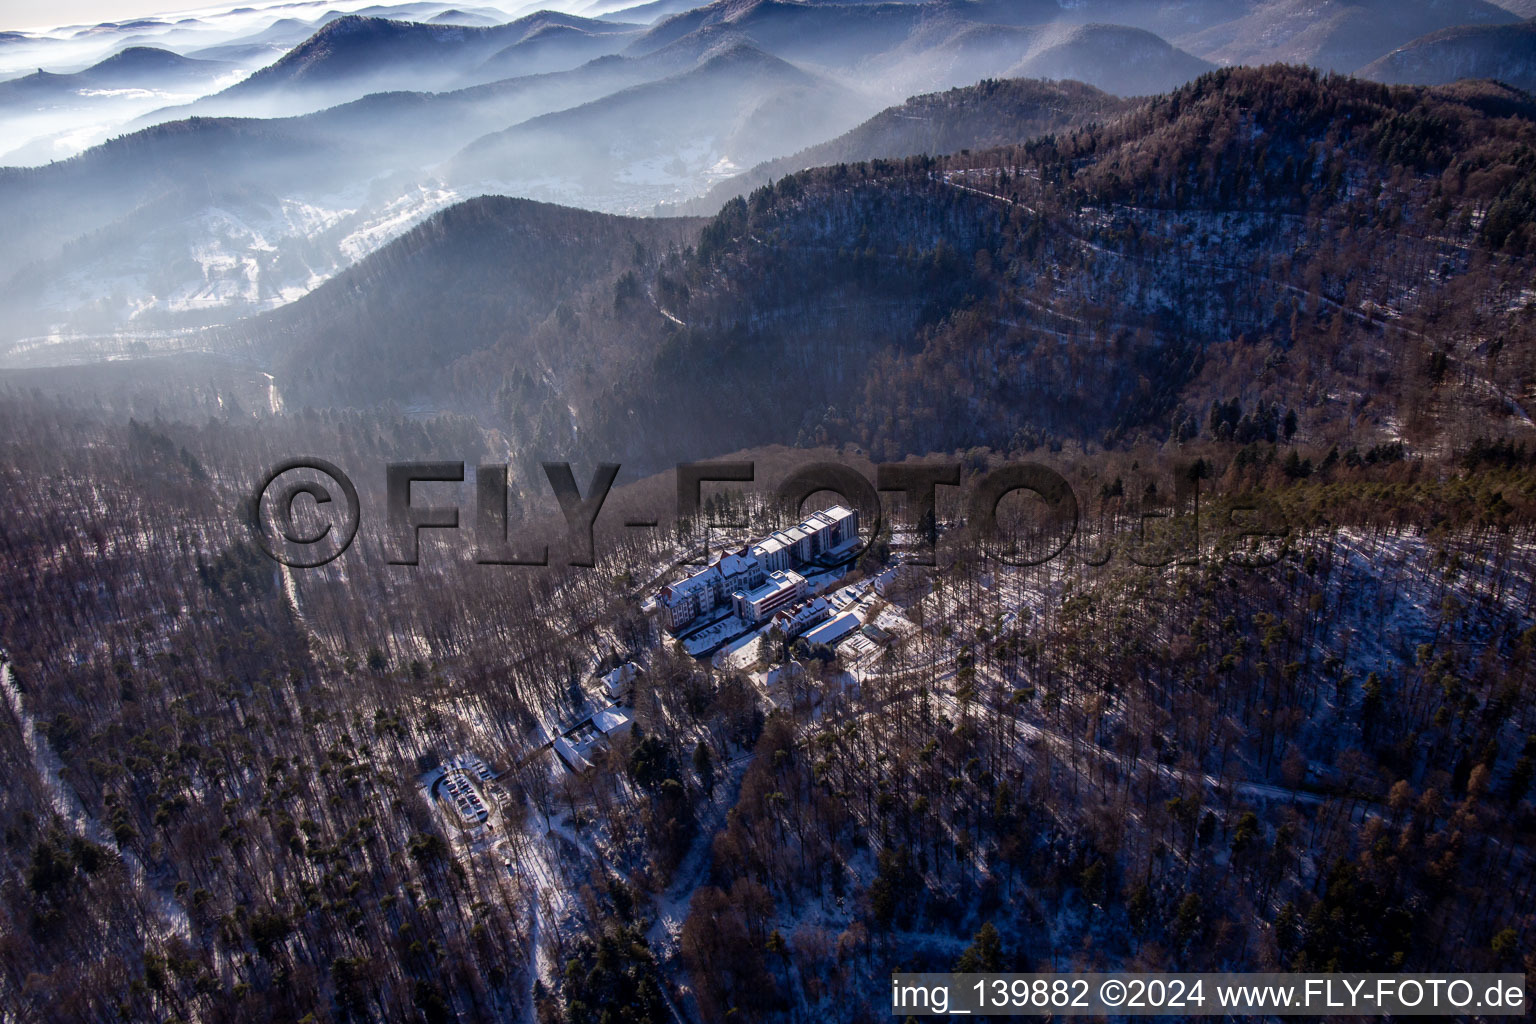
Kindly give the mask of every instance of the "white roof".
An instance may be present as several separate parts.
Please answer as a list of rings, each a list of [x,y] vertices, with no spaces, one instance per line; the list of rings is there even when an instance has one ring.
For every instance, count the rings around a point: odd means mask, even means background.
[[[557,737],[553,744],[554,748],[572,769],[581,771],[592,767],[591,763],[564,737]]]
[[[719,571],[715,566],[709,566],[667,587],[663,592],[669,599],[702,589],[709,585],[710,575]]]
[[[804,634],[802,638],[811,643],[831,645],[862,625],[859,618],[853,611],[846,611]]]
[[[779,610],[775,615],[776,619],[781,618],[795,620],[824,613],[828,607],[828,603],[825,597],[820,596]]]
[[[804,674],[804,668],[798,661],[792,660],[784,664],[770,669],[766,677],[766,682],[770,685],[776,684],[782,679],[787,679]]]
[[[749,591],[741,592],[741,596],[750,601],[756,601],[794,587],[801,585],[805,582],[804,577],[793,571],[774,571],[764,583]]]
[[[790,541],[780,533],[776,533],[753,545],[753,553],[772,554],[790,546]]]
[[[632,662],[627,662],[609,671],[603,677],[604,682],[610,687],[623,685],[635,677],[639,667]]]
[[[819,531],[842,521],[853,515],[852,511],[842,505],[837,505],[825,510],[815,512],[804,520],[794,529],[808,533]]]
[[[632,719],[630,715],[617,707],[611,707],[596,712],[593,717],[593,723],[599,731],[606,735],[618,730],[626,728],[632,724]]]
[[[718,561],[718,571],[727,577],[738,575],[748,571],[756,559],[736,554],[723,554]]]

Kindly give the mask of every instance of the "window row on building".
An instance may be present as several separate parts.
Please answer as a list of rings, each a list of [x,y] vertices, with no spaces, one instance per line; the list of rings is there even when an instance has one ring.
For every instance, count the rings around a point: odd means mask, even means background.
[[[735,552],[724,552],[703,569],[661,590],[656,602],[663,624],[675,632],[717,607],[729,603],[739,618],[756,625],[806,595],[807,582],[795,569],[853,542],[857,537],[857,512],[840,505],[814,514],[790,529],[776,532]]]

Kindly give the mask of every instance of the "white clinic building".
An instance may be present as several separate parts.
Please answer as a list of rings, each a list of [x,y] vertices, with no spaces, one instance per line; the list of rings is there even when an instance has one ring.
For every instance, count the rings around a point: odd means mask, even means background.
[[[733,552],[723,553],[703,569],[661,590],[655,601],[663,625],[675,632],[721,605],[730,604],[737,615],[754,625],[799,600],[807,591],[806,579],[794,570],[857,540],[858,519],[856,511],[840,505],[816,513],[788,530],[778,531],[760,541]]]
[[[760,563],[744,548],[739,552],[722,554],[702,570],[662,589],[657,600],[663,623],[674,631],[722,604],[729,602],[737,591],[754,589],[764,582],[766,574]]]
[[[808,563],[852,540],[857,535],[857,512],[839,505],[826,510],[817,512],[799,524],[786,530],[776,532],[749,548],[750,553],[769,571],[785,570]]]

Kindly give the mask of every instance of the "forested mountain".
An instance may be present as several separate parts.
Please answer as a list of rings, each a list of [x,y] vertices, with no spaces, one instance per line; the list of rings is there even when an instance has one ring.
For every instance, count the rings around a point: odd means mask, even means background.
[[[630,48],[639,53],[654,51],[695,33],[720,33],[727,30],[750,39],[756,45],[791,60],[827,58],[849,64],[890,49],[904,41],[917,25],[940,8],[922,4],[879,3],[865,4],[813,4],[782,0],[717,0],[665,19],[646,31]]]
[[[688,194],[733,149],[744,162],[834,134],[865,111],[836,88],[772,58],[739,50],[699,55],[682,45],[639,58],[608,57],[569,72],[524,77],[447,93],[383,93],[307,116],[265,119],[193,118],[147,128],[48,167],[0,170],[0,207],[12,225],[0,255],[0,303],[7,312],[7,340],[44,333],[54,325],[90,332],[132,320],[140,330],[200,326],[276,305],[307,290],[455,197],[433,169],[495,125],[524,125],[502,136],[493,135],[477,150],[488,155],[462,193],[512,191],[614,208],[650,208],[657,200]],[[808,90],[819,95],[811,115],[799,115]],[[499,137],[513,148],[505,160],[496,156]],[[625,91],[653,81],[650,90]]]
[[[1017,4],[945,0],[917,3],[808,4],[783,0],[720,0],[661,21],[629,46],[628,53],[646,53],[692,38],[742,37],[771,54],[834,72],[851,69],[871,86],[902,94],[935,86],[966,85],[988,76],[1077,78],[1114,93],[1133,94],[1169,89],[1211,67],[1141,28],[1061,20],[1062,11],[1054,2]]]
[[[121,323],[134,313],[176,312],[192,312],[192,324],[207,323],[198,308],[217,308],[233,300],[281,301],[283,289],[303,283],[336,257],[308,240],[296,240],[292,216],[305,228],[303,208],[284,204],[284,197],[311,196],[346,186],[367,155],[290,124],[234,119],[194,119],[146,129],[51,166],[0,169],[0,207],[10,226],[0,258],[0,304],[7,314],[9,342],[61,322],[85,331]],[[212,246],[242,249],[267,238],[273,241],[247,258],[211,258],[207,267],[197,258]],[[210,222],[222,227],[210,234]]]
[[[488,26],[498,24],[503,20],[498,10],[482,8],[478,11],[467,11],[454,8],[434,14],[425,20],[431,23],[468,26]]]
[[[411,382],[437,379],[465,355],[503,350],[515,361],[532,357],[520,344],[537,324],[552,316],[561,321],[575,315],[563,300],[595,285],[609,289],[614,278],[633,267],[646,268],[692,241],[703,222],[684,218],[656,219],[626,218],[502,197],[484,197],[450,207],[337,277],[324,288],[269,316],[252,342],[253,355],[261,356],[274,333],[291,340],[278,368],[297,388],[294,395],[329,396],[344,404],[362,405],[382,400],[410,401],[422,394]],[[445,331],[438,302],[423,301],[426,295],[450,297],[456,308],[453,326]],[[539,391],[552,403],[563,382],[541,377]],[[369,352],[366,366],[353,361],[356,353]]]
[[[41,168],[0,168],[0,206],[10,225],[8,243],[0,253],[0,274],[8,274],[26,263],[53,255],[77,236],[101,227],[162,194],[167,188],[197,183],[235,183],[259,175],[270,187],[281,188],[323,169],[328,174],[345,155],[319,133],[303,131],[290,122],[269,122],[253,119],[194,119],[161,125],[109,142],[71,159]]]
[[[1127,106],[1124,101],[1076,81],[1050,82],[1031,79],[1001,79],[914,97],[882,112],[841,136],[783,158],[767,161],[718,184],[700,198],[674,208],[679,212],[714,214],[727,199],[743,195],[784,175],[812,167],[915,155],[942,155],[966,149],[985,149],[1020,142],[1032,136],[1060,130],[1078,122],[1105,119]]]
[[[638,206],[668,189],[686,192],[690,182],[832,135],[853,123],[866,111],[868,102],[833,83],[743,43],[723,43],[687,71],[626,89],[586,104],[540,116],[475,141],[445,167],[445,179],[463,192],[493,190],[504,181],[529,181],[532,195],[610,209],[630,191],[635,198],[625,205]],[[555,181],[547,170],[552,165],[566,170]]]
[[[593,57],[620,49],[635,26],[580,18],[547,11],[495,26],[473,26],[399,21],[353,14],[329,21],[278,60],[244,80],[175,113],[270,116],[303,113],[386,90],[441,90],[514,76],[572,68]],[[523,46],[555,27],[579,33],[594,45],[561,49]]]
[[[55,74],[40,70],[32,74],[0,82],[0,104],[11,106],[22,104],[55,103],[74,97],[78,100],[78,91],[84,89],[121,89],[149,87],[184,86],[189,83],[205,84],[232,67],[225,62],[187,58],[164,49],[143,46],[127,48],[81,71],[69,74]]]
[[[974,83],[978,76],[1025,77],[1081,80],[1109,92],[1125,96],[1151,94],[1177,87],[1214,66],[1173,46],[1145,30],[1123,26],[1095,24],[1077,25],[1060,23],[1032,26],[962,24],[957,27],[942,19],[917,31],[909,42],[872,62],[879,72],[909,89],[932,85],[962,85]]]
[[[1242,17],[1257,7],[1261,0],[1076,0],[1066,3],[1052,0],[1034,5],[1010,5],[1005,1],[991,3],[993,7],[1012,7],[1025,12],[1038,23],[1105,24],[1131,26],[1144,29],[1170,40],[1187,36],[1203,28]]]
[[[158,46],[130,45],[86,67],[62,73],[41,68],[30,73],[0,76],[0,165],[19,163],[41,164],[85,147],[78,139],[104,138],[108,129],[158,106],[195,97],[230,82],[249,66],[219,58],[189,57]]]
[[[1387,7],[1365,0],[1331,0],[1318,6],[1273,0],[1237,4],[944,0],[909,3],[806,3],[789,0],[719,0],[672,15],[654,9],[625,22],[604,7],[583,15],[542,10],[503,24],[458,25],[444,2],[371,7],[355,12],[295,10],[301,17],[247,22],[247,31],[210,34],[214,20],[91,28],[105,39],[225,40],[205,52],[248,62],[265,46],[305,34],[281,57],[221,91],[181,106],[161,106],[212,87],[160,63],[155,86],[133,100],[110,89],[68,87],[78,112],[50,128],[26,110],[6,121],[28,142],[10,151],[16,160],[39,164],[104,136],[116,117],[138,126],[177,125],[99,146],[80,163],[0,177],[0,209],[22,211],[0,254],[0,294],[9,338],[70,338],[72,345],[125,325],[157,344],[179,344],[175,332],[234,321],[300,295],[448,202],[481,194],[509,194],[631,215],[690,200],[755,164],[825,141],[907,97],[989,78],[1071,78],[1123,97],[1174,89],[1219,63],[1287,60],[1347,71],[1373,63],[1368,78],[1439,83],[1470,73],[1522,80],[1524,36],[1515,14],[1479,0],[1443,0]],[[265,138],[265,151],[243,162],[211,152],[228,133]],[[69,198],[89,179],[83,166],[99,170],[101,186],[81,203]],[[78,259],[99,235],[106,259]],[[263,126],[232,127],[229,115],[260,117]],[[148,235],[142,252],[127,246],[134,232]],[[45,39],[18,41],[45,53]],[[847,155],[914,155],[896,150]],[[118,168],[130,148],[139,157]]]
[[[1224,64],[1259,64],[1277,61],[1305,63],[1324,70],[1350,73],[1422,35],[1450,27],[1512,23],[1518,16],[1485,0],[1448,0],[1444,2],[1400,4],[1390,0],[1263,0],[1244,16],[1177,39],[1175,43],[1206,59]]]
[[[191,50],[188,55],[209,59],[241,60],[254,56],[267,56],[255,66],[262,67],[282,57],[295,46],[300,45],[327,22],[344,16],[342,12],[333,10],[312,21],[291,17],[280,18],[258,31],[242,33],[233,39]]]
[[[1088,80],[1108,91],[1127,96],[1149,94],[1173,89],[1213,66],[1209,62],[1198,59],[1144,30],[1121,26],[1087,25],[1043,33],[1025,52],[1023,58],[1004,72],[1009,76]]]
[[[1532,240],[1526,148],[1536,136],[1529,97],[1502,87],[1393,88],[1288,68],[1222,71],[1097,125],[994,151],[835,166],[789,176],[728,205],[701,233],[696,246],[609,283],[590,281],[558,297],[574,315],[552,316],[492,350],[469,353],[435,378],[410,373],[370,398],[409,387],[432,403],[497,402],[502,419],[544,416],[520,436],[564,438],[573,428],[582,451],[649,465],[666,453],[793,440],[854,442],[886,455],[980,444],[1007,447],[1049,434],[1094,443],[1203,430],[1201,411],[1212,399],[1281,402],[1308,430],[1370,432],[1432,449],[1523,418],[1533,380],[1520,282]],[[378,292],[402,290],[449,325],[465,291],[418,288],[408,277],[370,283]],[[382,365],[364,336],[357,350],[325,345],[342,377]],[[561,381],[570,409],[521,400],[520,390],[547,373]],[[322,288],[313,300],[346,319],[358,300],[352,288]],[[268,345],[306,343],[289,332],[260,329]],[[794,378],[792,395],[757,382]],[[1381,181],[1394,182],[1390,206],[1378,201]],[[701,373],[716,383],[703,393],[689,385]],[[327,401],[323,388],[305,392],[305,401]],[[1075,381],[1099,380],[1089,397]],[[1265,367],[1249,378],[1235,367]]]
[[[475,71],[474,76],[483,81],[496,81],[506,78],[574,68],[598,57],[616,52],[628,41],[638,34],[638,27],[615,26],[615,31],[605,30],[603,22],[591,23],[582,19],[574,25],[546,17],[547,23],[528,33],[521,39],[492,55]]]
[[[406,8],[314,19],[315,31],[278,61],[212,97],[143,116],[144,129],[56,164],[0,175],[0,209],[18,212],[0,255],[0,296],[9,340],[44,337],[85,338],[126,325],[162,344],[177,344],[174,332],[231,321],[298,296],[449,201],[479,194],[510,194],[621,213],[639,212],[694,196],[742,169],[838,135],[897,98],[990,75],[1077,76],[1122,92],[1154,91],[1181,83],[1206,66],[1142,30],[1110,26],[1025,26],[1047,9],[936,0],[922,4],[734,3],[664,21],[641,35],[632,24],[542,11],[503,25],[473,27],[389,20]],[[295,28],[281,20],[229,46],[258,46]],[[42,152],[61,142],[49,134],[28,152]]]
[[[224,92],[227,97],[254,96],[302,86],[328,87],[346,84],[348,79],[361,78],[358,89],[366,92],[391,64],[438,64],[442,75],[449,62],[440,60],[440,51],[450,51],[457,63],[511,42],[505,30],[481,29],[470,30],[353,15],[331,20],[279,60]]]
[[[1361,69],[1359,77],[1395,84],[1405,83],[1438,84],[1464,79],[1494,79],[1528,91],[1536,89],[1536,24],[1525,22],[1520,24],[1492,26],[1466,26],[1442,30],[1413,41]]]

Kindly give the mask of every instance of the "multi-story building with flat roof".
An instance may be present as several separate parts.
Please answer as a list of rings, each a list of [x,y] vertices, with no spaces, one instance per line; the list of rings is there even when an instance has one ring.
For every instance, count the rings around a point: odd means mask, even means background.
[[[774,570],[767,578],[763,584],[748,591],[738,591],[733,596],[733,604],[738,617],[754,625],[763,621],[780,609],[792,604],[805,594],[807,583],[804,577],[792,570]]]
[[[737,614],[751,623],[761,622],[775,611],[799,599],[805,592],[806,580],[793,570],[857,540],[857,512],[840,505],[813,514],[797,525],[734,552],[723,553],[703,569],[661,590],[655,602],[664,625],[674,632],[725,603],[735,604]],[[790,578],[799,579],[798,589]],[[769,583],[771,573],[776,582]]]
[[[795,526],[775,533],[750,547],[750,553],[759,560],[767,571],[784,570],[806,564],[854,539],[857,534],[857,512],[839,505],[826,510],[817,512]]]

